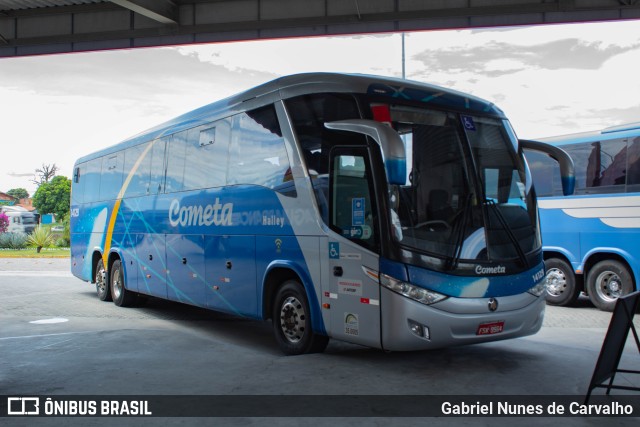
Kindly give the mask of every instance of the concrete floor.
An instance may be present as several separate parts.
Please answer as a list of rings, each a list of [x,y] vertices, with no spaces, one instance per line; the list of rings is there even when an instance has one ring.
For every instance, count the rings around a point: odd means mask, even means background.
[[[55,395],[105,396],[114,395],[172,395],[243,396],[231,402],[237,405],[246,399],[247,416],[222,418],[0,418],[0,424],[6,425],[265,425],[452,425],[543,425],[557,421],[567,425],[638,425],[638,418],[573,417],[557,419],[529,417],[507,418],[467,417],[457,418],[376,417],[376,406],[383,407],[384,396],[391,396],[387,401],[409,406],[447,395],[462,395],[476,401],[488,396],[536,396],[563,395],[557,398],[582,401],[589,384],[611,315],[595,309],[584,299],[574,308],[548,307],[543,329],[536,336],[501,342],[424,352],[390,353],[332,341],[325,353],[285,358],[272,340],[270,323],[244,320],[188,306],[152,299],[144,307],[123,309],[97,299],[93,286],[68,274],[68,260],[0,260],[0,396]],[[372,395],[370,405],[355,411],[351,417],[315,417],[323,405],[337,403],[326,395],[344,398],[347,405],[363,403],[353,396]],[[305,413],[305,404],[314,418],[258,417],[250,409],[262,400],[256,395],[285,395],[274,402],[273,414],[282,415],[290,406],[292,413]],[[640,355],[632,342],[628,342],[619,367],[640,371]],[[640,388],[640,375],[617,374],[616,383]],[[640,412],[640,393],[613,391],[614,395],[626,395]],[[308,395],[312,398],[285,398]]]

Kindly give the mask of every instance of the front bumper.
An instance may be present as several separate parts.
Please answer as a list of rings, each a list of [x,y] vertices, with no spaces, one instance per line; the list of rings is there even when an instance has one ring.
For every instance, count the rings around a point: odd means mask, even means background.
[[[417,302],[381,287],[382,346],[384,350],[397,351],[421,350],[502,340],[535,334],[541,328],[544,316],[545,304],[544,295],[539,297],[526,293],[510,296],[495,298],[498,303],[498,310],[491,312],[488,307],[490,298],[449,298],[441,302],[428,306]],[[477,335],[479,326],[494,323],[500,323],[504,326],[501,332],[485,335]],[[428,330],[427,336],[419,336],[410,329],[412,324],[421,325]]]

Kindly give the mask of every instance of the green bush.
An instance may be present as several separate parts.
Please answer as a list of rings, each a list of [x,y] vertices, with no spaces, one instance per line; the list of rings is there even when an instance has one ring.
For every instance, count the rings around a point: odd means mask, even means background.
[[[20,232],[16,233],[11,232],[9,233],[4,233],[0,234],[0,248],[9,249],[23,249],[27,247],[27,242],[28,236],[25,234]]]
[[[39,226],[27,237],[27,243],[31,246],[36,247],[38,254],[43,247],[50,247],[53,243],[53,237],[50,229]]]
[[[56,247],[63,248],[67,248],[70,246],[70,242],[69,240],[62,237],[60,238],[56,239],[55,244]]]

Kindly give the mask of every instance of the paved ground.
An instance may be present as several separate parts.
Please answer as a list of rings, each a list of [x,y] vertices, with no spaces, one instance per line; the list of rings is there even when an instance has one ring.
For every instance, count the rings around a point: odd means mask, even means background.
[[[548,307],[543,330],[535,336],[515,340],[427,352],[388,353],[332,341],[324,354],[293,357],[283,357],[273,340],[268,323],[243,320],[187,306],[151,299],[145,307],[125,309],[97,300],[93,286],[68,274],[68,259],[43,260],[0,259],[0,395],[230,395],[234,396],[279,395],[292,396],[291,405],[307,404],[292,397],[312,395],[346,396],[361,395],[395,396],[452,395],[484,396],[491,395],[568,395],[581,397],[586,393],[611,315],[597,310],[585,298],[574,308]],[[301,425],[301,418],[259,418],[246,417],[200,419],[192,418],[116,419],[94,418],[0,418],[1,425],[181,425],[200,424],[223,425]],[[303,420],[311,425],[544,425],[549,423],[550,418],[317,418]],[[554,420],[570,425],[637,425],[638,418],[574,418]],[[640,371],[640,354],[628,343],[619,366]],[[618,374],[616,383],[640,387],[640,375]],[[614,392],[631,396],[640,399],[638,393]],[[640,316],[636,316],[636,327],[640,329]]]

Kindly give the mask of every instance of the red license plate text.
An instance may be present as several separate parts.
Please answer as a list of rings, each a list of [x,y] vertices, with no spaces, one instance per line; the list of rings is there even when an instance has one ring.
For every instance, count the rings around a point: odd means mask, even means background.
[[[503,332],[504,328],[504,321],[495,322],[480,324],[477,330],[476,335],[488,335],[495,334]]]

